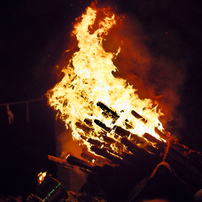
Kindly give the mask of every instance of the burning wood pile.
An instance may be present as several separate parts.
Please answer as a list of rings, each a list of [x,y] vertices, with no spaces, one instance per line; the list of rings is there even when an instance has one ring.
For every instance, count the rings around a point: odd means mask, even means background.
[[[156,129],[156,132],[162,137],[167,139],[166,142],[158,140],[150,134],[146,133],[141,137],[133,134],[133,140],[127,140],[128,136],[131,135],[129,131],[118,126],[112,129],[106,127],[106,125],[99,121],[96,121],[103,130],[103,134],[113,130],[120,139],[119,143],[122,147],[126,147],[127,151],[122,151],[121,155],[116,153],[110,148],[110,144],[114,143],[113,139],[107,137],[107,135],[103,136],[105,142],[101,143],[97,140],[91,138],[87,141],[91,144],[89,152],[84,148],[80,159],[69,154],[63,159],[51,156],[48,156],[50,160],[60,163],[69,168],[75,166],[79,166],[80,170],[87,174],[88,186],[81,190],[81,191],[89,192],[90,195],[98,198],[107,199],[107,201],[134,201],[138,195],[150,179],[154,177],[160,166],[164,167],[174,176],[179,180],[184,190],[192,196],[199,190],[202,177],[202,154],[190,149],[184,145],[180,144],[177,139],[172,139]],[[102,104],[105,109],[105,113],[115,113],[107,107]],[[139,118],[141,117],[135,111],[131,112]]]
[[[202,176],[202,158],[201,154],[188,148],[172,138],[170,134],[164,130],[163,125],[159,118],[164,115],[159,107],[158,102],[148,99],[140,99],[135,88],[122,78],[115,77],[113,73],[119,70],[113,65],[113,60],[121,50],[119,48],[116,53],[106,52],[103,47],[103,43],[110,28],[114,26],[120,18],[111,12],[109,8],[101,9],[97,9],[92,4],[92,7],[88,7],[83,15],[77,19],[72,34],[78,41],[78,51],[74,53],[67,66],[63,68],[64,78],[54,88],[47,93],[49,99],[49,103],[54,109],[58,111],[58,116],[64,121],[67,128],[71,127],[73,139],[79,142],[83,150],[81,160],[68,154],[65,159],[49,156],[49,159],[63,164],[68,167],[79,166],[82,171],[88,175],[88,185],[85,185],[81,191],[84,191],[93,197],[99,197],[108,201],[133,201],[148,181],[153,177],[160,166],[165,166],[169,172],[176,176],[194,193],[199,189],[200,180]]]

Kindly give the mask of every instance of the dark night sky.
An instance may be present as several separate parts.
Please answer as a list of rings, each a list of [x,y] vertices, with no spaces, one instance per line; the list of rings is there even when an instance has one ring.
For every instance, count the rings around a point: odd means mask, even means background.
[[[59,71],[56,70],[55,65],[59,63],[62,54],[67,49],[69,34],[72,28],[72,24],[76,17],[80,16],[91,1],[85,0],[86,1],[70,0],[60,0],[29,1],[7,0],[0,3],[0,58],[1,58],[1,74],[0,75],[0,103],[9,103],[39,98],[55,85]],[[184,0],[146,0],[147,1],[133,0],[124,2],[120,0],[115,1],[109,5],[116,6],[119,13],[126,13],[139,21],[144,31],[150,40],[148,47],[156,55],[160,54],[172,59],[173,62],[179,59],[183,61],[185,65],[181,68],[184,75],[184,81],[178,90],[182,100],[177,108],[178,112],[183,117],[183,126],[179,130],[182,137],[182,142],[194,149],[202,151],[202,110],[201,111],[202,95],[201,95],[201,69],[202,57],[201,56],[202,39],[202,18],[200,1]],[[54,150],[54,142],[49,145],[50,139],[48,138],[48,132],[44,132],[48,130],[54,130],[54,127],[50,126],[54,121],[54,118],[48,119],[54,116],[54,113],[44,103],[39,107],[40,113],[36,112],[35,116],[38,116],[42,120],[37,122],[34,121],[27,126],[26,123],[22,123],[19,120],[13,127],[1,120],[1,146],[6,145],[6,149],[10,140],[10,149],[7,149],[7,156],[12,159],[12,144],[15,145],[16,142],[21,145],[21,147],[32,146],[31,141],[28,137],[33,138],[34,141],[37,141],[38,132],[45,133],[43,141],[47,142],[46,145],[51,147],[44,152],[45,154]],[[6,109],[1,109],[1,118],[7,121]],[[1,149],[1,159],[8,162],[3,158],[5,150]],[[43,121],[48,125],[47,128],[39,124]],[[36,148],[40,148],[43,146],[36,142]],[[53,132],[50,132],[52,141],[54,141]],[[31,134],[30,130],[33,130],[37,135]],[[23,156],[23,151],[19,151],[18,154]],[[6,172],[6,166],[2,167],[3,171]],[[45,106],[44,112],[40,107]],[[24,108],[21,110],[18,109],[23,114]],[[29,136],[24,138],[26,132]],[[31,174],[26,173],[26,177]],[[168,32],[168,35],[165,35],[165,32]],[[33,190],[27,190],[26,193]],[[24,134],[23,138],[20,134]],[[13,146],[15,150],[17,147]],[[31,178],[34,180],[35,176]],[[47,115],[43,115],[42,112]],[[49,142],[45,140],[49,139]]]

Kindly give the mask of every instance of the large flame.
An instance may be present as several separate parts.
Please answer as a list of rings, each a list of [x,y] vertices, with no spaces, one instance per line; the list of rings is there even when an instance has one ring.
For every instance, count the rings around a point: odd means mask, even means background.
[[[119,48],[116,53],[106,52],[103,47],[103,41],[108,32],[116,23],[117,16],[109,11],[109,9],[99,9],[88,7],[83,15],[76,21],[72,34],[76,36],[79,50],[74,53],[67,66],[63,68],[64,76],[62,80],[52,89],[47,94],[49,100],[49,104],[57,110],[59,116],[65,123],[66,127],[71,127],[73,138],[89,148],[90,144],[88,139],[94,139],[101,142],[105,142],[104,137],[108,137],[116,142],[109,145],[115,152],[120,153],[120,144],[121,134],[116,134],[116,127],[121,128],[128,132],[128,140],[132,141],[134,134],[142,137],[146,132],[162,141],[166,141],[156,133],[156,128],[159,132],[164,130],[159,118],[162,114],[158,108],[158,103],[149,99],[140,99],[137,93],[137,90],[124,79],[114,77],[113,72],[118,71],[112,60],[116,57],[120,50]],[[98,13],[103,13],[99,16],[105,16],[97,19]]]

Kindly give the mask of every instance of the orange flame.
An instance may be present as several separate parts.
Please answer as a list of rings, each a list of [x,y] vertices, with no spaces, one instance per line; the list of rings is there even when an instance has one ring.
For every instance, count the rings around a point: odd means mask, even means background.
[[[89,138],[102,142],[104,141],[104,137],[108,137],[115,140],[116,143],[109,144],[111,148],[114,152],[121,153],[120,146],[116,145],[120,143],[121,136],[115,132],[117,127],[124,129],[128,132],[128,139],[132,142],[134,134],[142,137],[144,133],[148,133],[162,141],[166,141],[156,133],[156,128],[159,132],[164,130],[162,124],[158,118],[163,115],[158,108],[158,103],[148,99],[140,99],[137,93],[137,90],[124,79],[114,77],[113,72],[118,71],[117,67],[113,64],[113,60],[121,50],[119,48],[116,53],[106,52],[103,47],[103,41],[104,41],[109,29],[116,25],[117,16],[109,11],[109,9],[99,9],[88,7],[85,12],[75,24],[72,34],[76,36],[79,50],[74,53],[67,66],[63,68],[64,76],[62,80],[52,89],[47,94],[49,100],[49,104],[57,111],[60,118],[64,121],[67,128],[70,127],[72,130],[73,139],[80,141],[81,145],[91,146],[89,142]],[[97,19],[98,13],[102,13],[102,19]],[[122,149],[126,150],[123,145]]]

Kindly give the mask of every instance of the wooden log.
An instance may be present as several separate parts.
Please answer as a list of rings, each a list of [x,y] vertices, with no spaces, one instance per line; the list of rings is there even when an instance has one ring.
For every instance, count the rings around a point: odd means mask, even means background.
[[[92,164],[88,162],[75,157],[71,155],[68,155],[66,158],[67,163],[72,165],[82,167],[86,169],[92,170],[94,169],[94,165],[93,167]]]
[[[100,148],[93,146],[91,146],[91,151],[95,152],[98,155],[100,155],[108,159],[113,162],[115,163],[113,164],[120,165],[122,167],[132,167],[132,164],[128,164],[130,163],[123,161],[125,160],[121,158],[121,157],[110,152],[106,149],[104,148]]]
[[[119,126],[115,126],[114,129],[115,129],[115,133],[123,137],[128,137],[130,134],[130,132],[126,130]]]
[[[111,116],[114,120],[115,122],[119,117],[119,116],[116,112],[112,110],[104,104],[101,102],[97,102],[97,106],[101,108],[103,111],[103,115],[109,117],[107,116]]]
[[[93,164],[101,166],[104,166],[105,164],[108,165],[113,166],[113,164],[110,160],[105,158],[101,156],[96,155],[91,152],[88,152],[88,151],[84,149],[81,155],[83,158],[90,162],[93,162]]]
[[[122,138],[121,141],[121,143],[125,145],[129,151],[133,153],[133,154],[137,156],[138,155],[148,155],[148,152],[143,149],[138,147],[137,145],[133,143],[129,140],[126,138]],[[142,154],[139,154],[140,153]]]
[[[94,122],[103,129],[107,132],[111,132],[112,129],[106,126],[105,124],[100,121],[96,119],[95,118]]]
[[[115,140],[111,138],[106,136],[107,135],[103,135],[102,137],[104,141],[105,141],[109,144],[115,143],[116,141]]]
[[[165,142],[159,140],[153,136],[148,133],[144,133],[143,137],[145,138],[150,142],[155,143],[155,146],[161,151],[165,150],[166,145],[167,146]]]
[[[89,143],[98,147],[102,147],[100,146],[104,145],[104,142],[101,142],[101,141],[90,138],[88,140]]]
[[[63,159],[50,155],[48,155],[48,159],[57,163],[64,165],[65,167],[72,168],[73,167],[70,163],[69,165],[65,159]]]
[[[165,134],[156,127],[155,128],[155,132],[162,138],[166,140],[168,139],[167,135]]]
[[[132,109],[131,113],[134,117],[141,120],[142,122],[147,123],[147,120],[135,111],[133,110]]]

